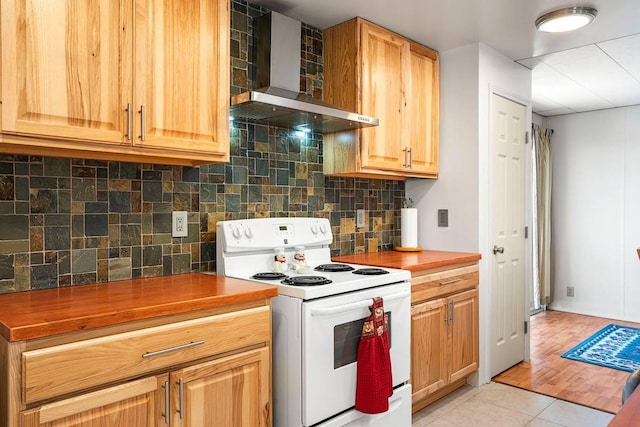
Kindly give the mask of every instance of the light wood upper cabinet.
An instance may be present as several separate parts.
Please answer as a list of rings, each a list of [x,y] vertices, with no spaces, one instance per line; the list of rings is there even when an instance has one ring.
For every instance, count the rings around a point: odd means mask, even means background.
[[[324,172],[328,175],[373,177],[403,179],[407,177],[437,177],[438,169],[439,85],[438,57],[437,52],[362,19],[357,18],[327,29],[324,33],[324,100],[336,106],[379,118],[380,126],[324,135]]]
[[[3,0],[1,4],[2,84],[2,99],[0,151],[18,153],[136,161],[153,161],[176,164],[194,164],[228,160],[229,46],[229,0],[174,2],[155,0],[64,0],[43,3],[24,0]]]
[[[380,118],[380,125],[362,130],[362,167],[368,169],[389,169],[402,170],[404,166],[404,159],[403,150],[407,135],[403,124],[405,99],[405,88],[406,82],[403,75],[409,62],[409,42],[403,39],[368,23],[364,21],[361,25],[363,66],[362,67],[362,104],[360,110],[364,115],[366,111],[376,112],[370,114]]]
[[[406,98],[409,121],[408,127],[409,131],[408,139],[409,143],[409,162],[412,170],[430,176],[437,176],[439,169],[439,64],[437,54],[433,51],[417,44],[412,43],[410,47],[411,77],[409,94]]]
[[[132,99],[132,31],[133,27],[132,1],[92,1],[72,0],[48,2],[33,2],[25,0],[3,0],[1,6],[2,18],[2,131],[19,134],[37,135],[84,140],[98,140],[105,143],[120,144],[125,142],[126,106]]]
[[[227,0],[188,1],[145,0],[136,5],[135,58],[135,116],[140,119],[141,124],[133,139],[135,145],[166,150],[187,149],[191,152],[217,155],[222,159],[228,157],[229,141],[229,37],[229,8]],[[144,107],[144,116],[140,112]]]

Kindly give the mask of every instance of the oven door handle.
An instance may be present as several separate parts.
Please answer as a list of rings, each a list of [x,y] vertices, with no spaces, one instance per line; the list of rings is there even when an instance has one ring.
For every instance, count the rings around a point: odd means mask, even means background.
[[[315,308],[311,309],[311,316],[320,316],[331,315],[350,311],[362,308],[369,307],[373,304],[373,300],[374,299],[370,298],[365,300],[343,305],[334,307],[322,308]],[[383,302],[391,301],[404,298],[410,298],[410,292],[399,292],[401,293],[391,294],[383,297]]]

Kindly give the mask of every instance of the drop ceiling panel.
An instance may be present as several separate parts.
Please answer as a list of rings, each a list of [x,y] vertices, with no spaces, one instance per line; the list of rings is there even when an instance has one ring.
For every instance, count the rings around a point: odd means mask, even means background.
[[[631,75],[637,80],[640,81],[640,34],[599,43],[596,45],[601,49]]]
[[[635,35],[609,41],[517,61],[532,70],[532,111],[542,115],[566,114],[562,108],[549,108],[552,102],[567,108],[573,112],[580,112],[617,107],[640,104],[640,35]]]
[[[607,100],[612,106],[629,105],[640,102],[640,83],[615,61],[603,51],[595,45],[591,45],[567,51],[546,55],[543,59],[544,63],[559,73],[568,78],[600,98]]]
[[[532,111],[544,111],[558,109],[565,107],[551,99],[547,97],[542,95],[537,95],[532,101]]]

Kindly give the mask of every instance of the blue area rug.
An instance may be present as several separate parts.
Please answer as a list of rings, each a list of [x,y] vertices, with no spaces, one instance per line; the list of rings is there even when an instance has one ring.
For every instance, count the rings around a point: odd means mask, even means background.
[[[563,354],[562,357],[570,359],[602,366],[625,371],[632,372],[640,368],[640,328],[636,328],[618,325],[614,324],[610,324],[579,344]]]

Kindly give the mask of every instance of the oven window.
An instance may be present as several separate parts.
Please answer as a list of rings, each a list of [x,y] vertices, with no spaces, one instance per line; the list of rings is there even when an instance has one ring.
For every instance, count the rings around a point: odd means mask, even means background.
[[[357,358],[357,352],[365,318],[337,325],[334,328],[334,369],[356,362]],[[390,348],[392,345],[391,327],[392,321],[392,317],[390,312],[386,312],[388,319],[388,329]]]

